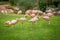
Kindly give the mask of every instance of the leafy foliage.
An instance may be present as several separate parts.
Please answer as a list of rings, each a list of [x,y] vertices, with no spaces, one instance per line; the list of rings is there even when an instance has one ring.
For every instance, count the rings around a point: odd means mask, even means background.
[[[47,7],[51,7],[55,8],[58,7],[59,9],[60,1],[60,0],[40,0],[39,5],[40,9],[44,11]]]
[[[23,10],[32,9],[34,6],[36,2],[36,0],[10,0],[11,3],[17,6],[21,9]]]
[[[49,7],[56,7],[60,8],[59,6],[60,4],[60,0],[9,0],[9,2],[13,5],[14,5],[18,7],[22,10],[24,11],[28,9],[32,9],[36,6],[39,10],[40,9],[44,11],[47,7],[51,6]],[[3,0],[3,1],[4,1],[5,0]]]

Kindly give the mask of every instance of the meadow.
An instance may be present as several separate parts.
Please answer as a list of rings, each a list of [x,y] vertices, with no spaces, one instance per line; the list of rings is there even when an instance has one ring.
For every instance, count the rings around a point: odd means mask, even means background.
[[[36,22],[33,24],[28,21],[28,20],[32,18],[28,17],[27,16],[27,20],[23,22],[23,26],[21,21],[14,25],[8,26],[4,23],[5,21],[9,20],[13,20],[14,19],[23,17],[23,14],[20,15],[16,14],[12,14],[2,15],[0,12],[0,40],[60,40],[60,16],[54,16],[54,17],[50,19],[51,23],[50,25],[47,24],[49,23],[41,18]],[[40,15],[40,17],[41,17],[41,16]]]

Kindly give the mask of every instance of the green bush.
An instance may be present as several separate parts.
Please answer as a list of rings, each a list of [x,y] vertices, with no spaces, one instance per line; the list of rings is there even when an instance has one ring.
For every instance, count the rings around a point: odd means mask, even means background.
[[[18,7],[22,10],[24,11],[28,9],[33,9],[34,5],[35,7],[36,0],[10,0],[10,1],[12,5],[16,5]]]
[[[53,3],[58,2],[60,1],[58,0],[48,0],[48,2],[45,0],[41,0],[38,2],[36,1],[38,0],[10,0],[10,2],[11,4],[16,6],[20,8],[20,9],[24,11],[28,9],[32,9],[36,6],[41,10],[43,10],[43,11],[48,7],[54,7],[55,9],[55,4]],[[36,5],[36,3],[39,3],[39,4]],[[39,6],[40,7],[38,7],[38,6]]]
[[[58,5],[60,2],[60,0],[48,0],[48,2],[44,0],[40,0],[39,7],[40,9],[44,11],[47,7],[49,7],[56,8],[56,7],[60,9],[60,6]]]
[[[41,0],[39,3],[39,6],[40,10],[45,11],[46,9],[47,6],[48,8],[47,2],[45,0]]]

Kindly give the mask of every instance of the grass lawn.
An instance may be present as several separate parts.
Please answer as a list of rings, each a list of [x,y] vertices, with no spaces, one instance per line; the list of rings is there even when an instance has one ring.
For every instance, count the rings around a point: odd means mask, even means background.
[[[38,20],[40,21],[38,21],[33,24],[32,24],[27,21],[31,18],[29,17],[27,17],[27,18],[26,22],[25,20],[22,26],[22,22],[18,22],[17,24],[10,26],[6,26],[8,25],[4,24],[5,21],[10,20],[11,20],[22,17],[24,15],[11,14],[4,15],[0,14],[0,40],[60,40],[60,16],[55,16],[52,18],[51,18],[50,22],[51,20],[51,24],[49,25],[47,25],[47,21],[46,21],[42,19],[42,18]]]

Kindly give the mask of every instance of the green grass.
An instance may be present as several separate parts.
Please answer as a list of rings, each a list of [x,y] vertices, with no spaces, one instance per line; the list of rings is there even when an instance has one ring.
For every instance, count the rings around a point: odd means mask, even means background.
[[[6,26],[8,25],[4,24],[5,21],[10,20],[11,20],[22,17],[24,15],[11,14],[4,15],[0,14],[0,40],[60,40],[60,16],[56,16],[52,18],[51,18],[50,22],[51,20],[51,24],[49,26],[47,23],[47,21],[46,21],[41,18],[40,20],[33,24],[29,23],[28,20],[31,18],[27,17],[27,21],[26,20],[23,24],[23,26],[21,22],[18,22],[17,24],[10,26]]]

